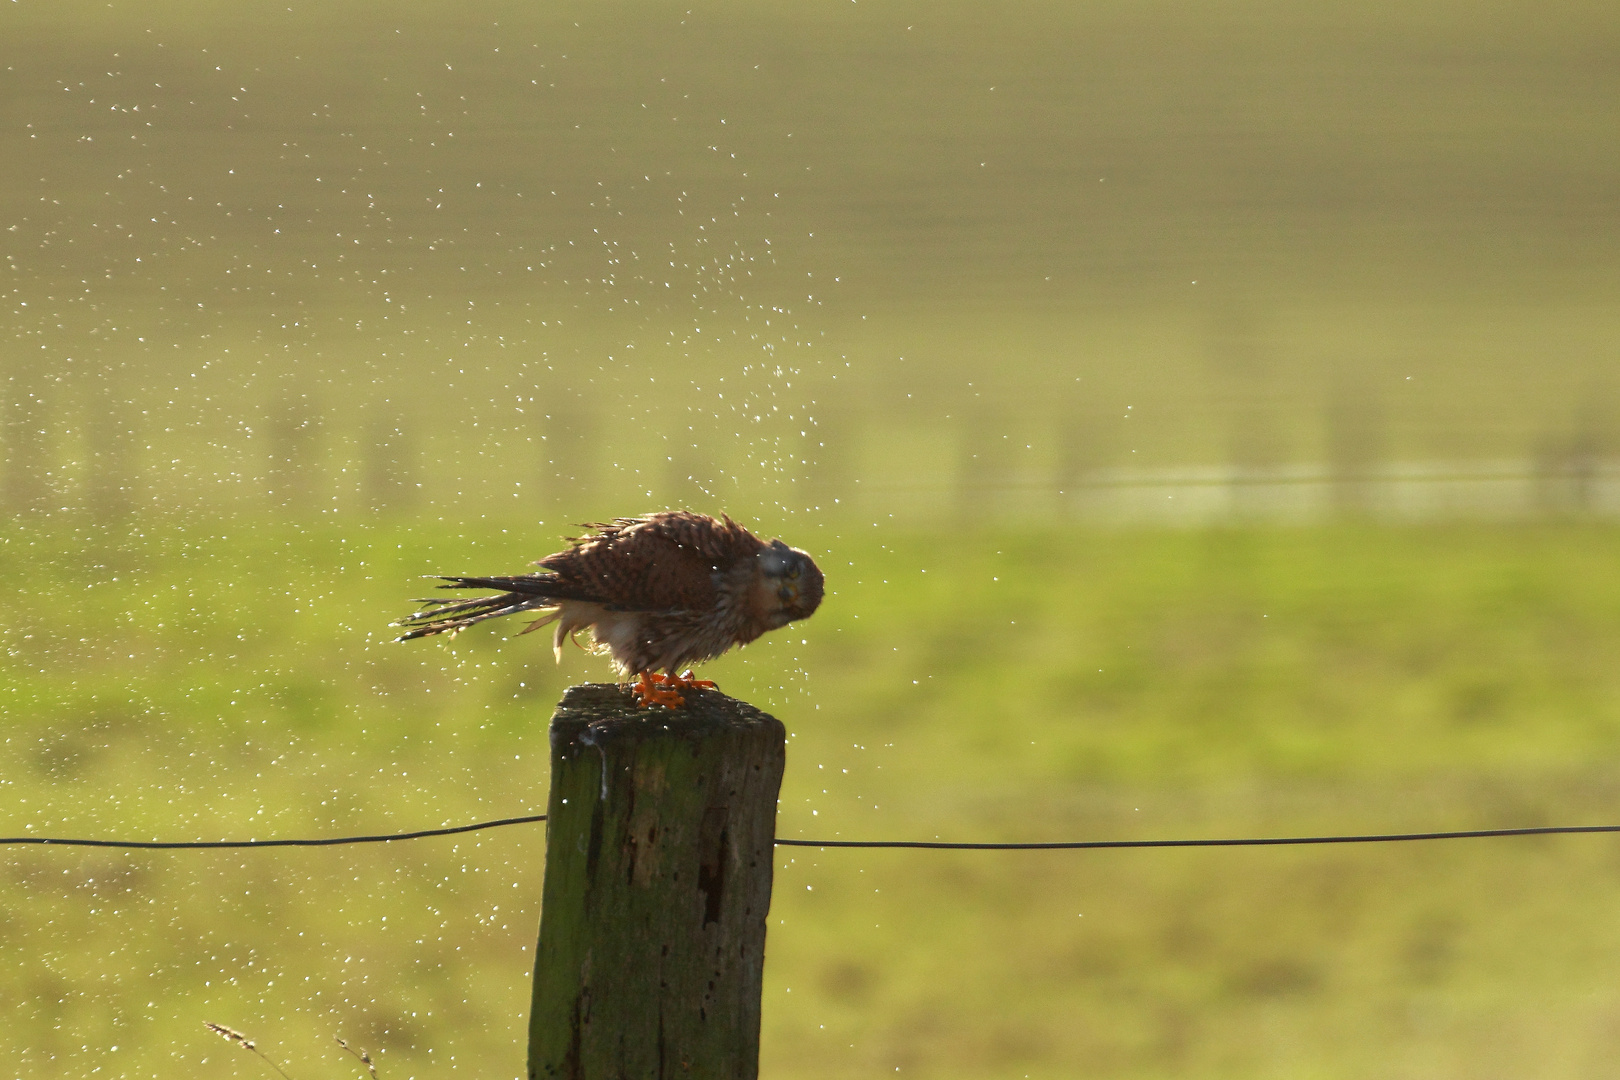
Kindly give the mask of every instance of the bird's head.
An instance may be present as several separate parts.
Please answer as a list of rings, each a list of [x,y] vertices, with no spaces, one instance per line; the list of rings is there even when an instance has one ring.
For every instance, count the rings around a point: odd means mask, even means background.
[[[807,553],[790,547],[780,540],[774,540],[757,555],[757,587],[766,622],[771,630],[811,615],[821,603],[824,593],[824,576]]]

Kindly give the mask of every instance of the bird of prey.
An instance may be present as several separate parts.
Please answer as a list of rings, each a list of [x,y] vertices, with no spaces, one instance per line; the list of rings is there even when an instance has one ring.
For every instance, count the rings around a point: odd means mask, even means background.
[[[460,631],[483,620],[520,612],[541,613],[522,633],[555,623],[554,652],[560,661],[563,643],[580,630],[590,630],[593,652],[607,653],[624,682],[635,677],[639,705],[682,706],[681,689],[715,684],[696,680],[682,667],[715,658],[734,645],[744,645],[767,632],[813,614],[824,596],[824,576],[809,555],[778,540],[763,541],[725,515],[719,519],[686,511],[667,511],[583,526],[594,534],[570,539],[570,547],[537,561],[540,572],[507,577],[443,577],[444,589],[497,589],[496,595],[457,600],[423,600],[424,608],[396,624],[405,629],[398,641]]]

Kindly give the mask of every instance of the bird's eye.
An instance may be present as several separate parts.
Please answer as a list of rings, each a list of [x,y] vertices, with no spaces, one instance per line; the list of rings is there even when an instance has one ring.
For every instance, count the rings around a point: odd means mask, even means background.
[[[801,570],[798,566],[794,566],[786,575],[789,580],[797,580],[801,575]]]

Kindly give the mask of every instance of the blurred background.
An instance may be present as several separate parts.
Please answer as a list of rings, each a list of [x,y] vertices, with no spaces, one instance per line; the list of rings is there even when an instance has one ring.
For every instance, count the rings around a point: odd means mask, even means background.
[[[565,684],[608,677],[604,662],[488,632],[395,646],[389,628],[436,573],[517,571],[588,521],[677,505],[732,516],[815,553],[830,582],[822,612],[706,669],[724,688],[781,716],[791,730],[781,836],[1025,840],[1406,830],[1620,822],[1620,141],[1620,13],[1608,5],[1045,3],[268,3],[20,1],[0,10],[0,568],[0,834],[205,839],[405,830],[543,810],[549,710]],[[1591,837],[1373,849],[995,854],[794,851],[780,856],[767,971],[763,1070],[775,1077],[1609,1076],[1620,1051],[1620,842]],[[253,1076],[265,1067],[201,1026],[237,1027],[298,1078],[357,1074],[333,1038],[371,1050],[383,1077],[521,1074],[544,833],[532,827],[374,848],[228,854],[8,849],[0,882],[0,1045],[16,1076]]]

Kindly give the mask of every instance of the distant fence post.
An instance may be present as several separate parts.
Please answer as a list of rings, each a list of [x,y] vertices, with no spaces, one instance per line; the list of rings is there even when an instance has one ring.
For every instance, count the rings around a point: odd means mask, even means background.
[[[681,709],[637,709],[627,688],[584,684],[567,690],[551,722],[551,779],[541,925],[535,960],[528,1066],[530,1080],[682,1077],[751,1080],[757,1076],[764,945],[773,869],[776,806],[785,758],[785,730],[777,719],[715,691],[690,691]]]

